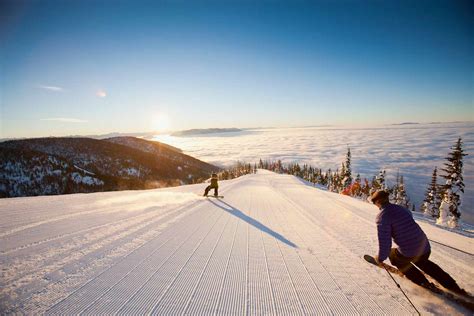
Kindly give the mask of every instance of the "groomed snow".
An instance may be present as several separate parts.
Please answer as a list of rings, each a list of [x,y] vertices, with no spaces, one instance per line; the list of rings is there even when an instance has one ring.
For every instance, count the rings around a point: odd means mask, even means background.
[[[294,177],[259,170],[258,174],[221,182],[219,192],[226,196],[223,200],[200,197],[206,184],[193,185],[166,189],[4,199],[0,200],[0,263],[1,267],[0,310],[7,313],[16,312],[24,314],[199,314],[319,314],[337,314],[341,315],[376,314],[408,315],[417,314],[385,271],[368,264],[362,259],[364,253],[374,254],[377,248],[374,219],[378,209],[367,203],[311,187]],[[447,271],[470,293],[474,289],[473,246],[472,238],[447,231],[423,222],[422,226],[432,242],[432,259]],[[469,314],[466,310],[411,284],[405,279],[394,276],[422,313],[442,315]]]

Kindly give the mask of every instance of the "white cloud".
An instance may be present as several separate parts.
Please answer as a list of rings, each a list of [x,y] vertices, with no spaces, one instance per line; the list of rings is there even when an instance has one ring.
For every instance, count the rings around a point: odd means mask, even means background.
[[[39,120],[44,121],[55,121],[59,122],[74,123],[85,123],[89,121],[80,119],[72,118],[68,118],[58,117],[56,118],[44,118]]]
[[[96,92],[96,96],[100,97],[101,98],[105,98],[107,96],[107,92],[105,90],[101,89],[100,89]]]
[[[64,92],[65,90],[64,88],[56,86],[41,85],[37,86],[42,89],[43,89],[55,92]]]

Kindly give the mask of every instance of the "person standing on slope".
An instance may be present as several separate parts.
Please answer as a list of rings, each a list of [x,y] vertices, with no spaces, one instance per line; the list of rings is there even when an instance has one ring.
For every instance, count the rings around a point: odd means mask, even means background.
[[[421,286],[429,286],[431,285],[421,270],[432,277],[447,289],[459,294],[465,295],[468,293],[463,289],[461,289],[453,278],[436,264],[429,260],[431,249],[430,244],[427,237],[421,228],[414,220],[410,211],[403,207],[389,202],[389,193],[385,191],[377,191],[370,196],[370,201],[377,206],[380,210],[376,218],[379,247],[378,254],[375,258],[376,262],[380,263],[389,258],[390,262],[395,266],[409,279],[413,282]],[[399,248],[391,248],[392,242],[392,238]]]
[[[211,184],[205,188],[204,196],[207,196],[210,190],[213,189],[214,189],[214,196],[218,197],[218,177],[216,173],[212,173],[211,180]]]

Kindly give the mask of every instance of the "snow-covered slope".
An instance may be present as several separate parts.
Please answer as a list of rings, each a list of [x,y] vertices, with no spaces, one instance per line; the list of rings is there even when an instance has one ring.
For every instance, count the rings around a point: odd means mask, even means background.
[[[373,221],[378,209],[366,203],[308,186],[294,177],[261,171],[254,175],[248,175],[237,179],[221,182],[220,192],[226,197],[222,200],[201,197],[205,184],[146,191],[129,191],[11,199],[0,200],[1,310],[7,312],[62,314],[260,314],[415,314],[414,310],[384,270],[369,265],[362,258],[364,253],[375,254],[377,242]],[[432,259],[451,274],[469,292],[474,291],[473,242],[471,238],[422,224],[428,237],[447,246],[432,242]],[[470,313],[461,307],[452,304],[395,276],[420,311],[440,315]]]

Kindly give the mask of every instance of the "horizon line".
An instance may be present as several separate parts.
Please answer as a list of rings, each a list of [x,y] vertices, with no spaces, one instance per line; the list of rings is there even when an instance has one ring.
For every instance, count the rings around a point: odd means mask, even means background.
[[[441,121],[419,122],[407,122],[395,123],[377,124],[365,126],[364,127],[347,124],[298,125],[288,126],[275,126],[243,127],[231,127],[244,130],[280,129],[312,128],[358,129],[370,129],[388,127],[395,127],[428,125],[445,124],[455,124],[474,123],[474,121],[465,120],[467,121]],[[134,132],[120,132],[116,131],[97,134],[79,134],[59,135],[37,136],[8,137],[0,138],[0,142],[15,140],[19,140],[41,138],[76,138],[80,137],[89,138],[103,138],[109,136],[114,137],[111,135],[122,136],[132,136],[137,137],[165,135],[170,135],[171,133],[189,130],[190,129],[179,129],[175,130],[169,130],[161,132],[156,131]],[[220,128],[225,129],[230,127],[208,127],[206,128],[191,128],[194,130],[203,130]]]

